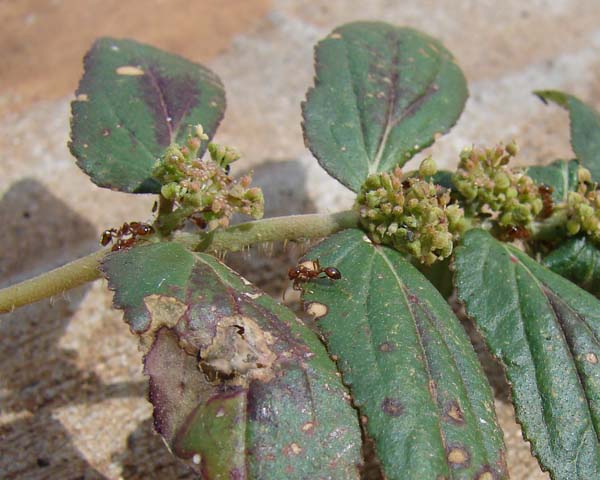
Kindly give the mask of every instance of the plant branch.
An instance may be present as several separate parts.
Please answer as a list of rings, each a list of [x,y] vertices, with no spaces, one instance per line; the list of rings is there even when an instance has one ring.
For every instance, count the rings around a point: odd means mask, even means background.
[[[99,278],[101,274],[98,268],[100,260],[109,252],[106,248],[98,251],[38,276],[0,290],[0,313],[6,313],[25,305],[50,297]]]
[[[351,210],[332,214],[315,214],[277,217],[244,223],[222,230],[216,230],[205,235],[199,239],[198,234],[180,233],[173,239],[192,249],[211,253],[227,251],[236,251],[253,244],[272,241],[295,240],[324,237],[346,228],[356,227],[358,223],[358,215]],[[0,313],[9,312],[17,308],[66,291],[100,277],[99,263],[110,250],[103,249],[33,278],[0,290]]]
[[[175,239],[196,251],[203,251],[209,253],[220,253],[226,251],[238,251],[253,244],[285,240],[299,241],[304,239],[325,237],[341,230],[358,226],[359,217],[355,211],[350,210],[331,214],[312,214],[277,217],[244,223],[221,230],[216,230],[207,234],[199,241],[197,236],[190,234],[179,234]]]

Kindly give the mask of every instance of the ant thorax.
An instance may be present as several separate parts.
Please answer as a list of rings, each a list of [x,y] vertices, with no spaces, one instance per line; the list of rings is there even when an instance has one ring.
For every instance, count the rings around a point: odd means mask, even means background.
[[[305,261],[300,263],[298,266],[303,268],[307,270],[308,271],[318,271],[320,270],[320,266],[318,260],[311,260],[309,261]]]

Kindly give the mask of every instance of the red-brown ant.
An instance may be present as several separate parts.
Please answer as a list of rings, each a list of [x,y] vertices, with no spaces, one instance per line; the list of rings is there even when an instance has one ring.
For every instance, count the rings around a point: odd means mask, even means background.
[[[117,251],[131,247],[140,236],[145,236],[154,233],[154,228],[150,225],[139,222],[125,222],[119,229],[113,228],[105,230],[102,234],[100,241],[101,245],[106,246],[114,240],[116,240],[111,250],[112,251]]]
[[[506,240],[513,241],[518,239],[527,240],[530,236],[529,230],[525,227],[521,225],[511,226],[505,228],[502,233],[502,238]]]
[[[290,280],[293,280],[293,290],[301,290],[300,284],[319,277],[319,275],[324,274],[332,280],[336,280],[341,279],[341,273],[335,267],[320,267],[319,260],[313,260],[300,263],[298,266],[292,267],[288,270],[288,276]]]

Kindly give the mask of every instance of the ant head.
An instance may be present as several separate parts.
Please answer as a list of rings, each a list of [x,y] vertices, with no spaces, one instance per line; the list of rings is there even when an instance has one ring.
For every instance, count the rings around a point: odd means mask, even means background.
[[[301,267],[299,266],[295,266],[297,267],[293,267],[289,268],[288,273],[288,275],[289,279],[293,279],[291,280],[298,278],[301,273]]]
[[[109,244],[112,240],[113,236],[111,230],[105,230],[102,234],[100,242],[102,246],[105,246]]]

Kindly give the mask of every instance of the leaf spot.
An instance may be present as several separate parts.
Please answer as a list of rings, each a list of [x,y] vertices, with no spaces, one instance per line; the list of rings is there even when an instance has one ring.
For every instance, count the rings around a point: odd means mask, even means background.
[[[510,256],[509,254],[510,260],[513,264],[514,263],[518,263],[518,259],[513,255],[511,254]]]
[[[460,425],[464,425],[464,420],[463,413],[457,401],[451,401],[447,402],[444,408],[444,415],[446,419],[453,423]]]
[[[312,433],[312,432],[314,429],[314,423],[312,422],[306,422],[301,428],[303,432],[308,433]]]
[[[404,411],[404,408],[399,400],[387,397],[382,401],[381,407],[384,413],[390,416],[394,417],[398,417],[402,415]]]
[[[462,468],[468,466],[469,462],[469,455],[467,451],[464,447],[456,446],[450,446],[448,449],[447,458],[449,463],[452,468]]]
[[[111,131],[109,128],[104,128],[101,133],[103,137],[106,137],[110,135]]]
[[[334,33],[329,36],[329,37],[333,39],[340,39],[343,37],[338,33]]]
[[[477,476],[476,479],[477,480],[494,480],[494,477],[492,473],[488,471],[489,472],[484,472]]]
[[[84,102],[88,101],[89,99],[88,95],[84,93],[81,93],[77,95],[76,100]]]
[[[225,411],[223,407],[220,407],[217,411],[215,415],[216,418],[219,418],[224,416],[225,415]]]
[[[296,443],[292,443],[288,446],[284,447],[283,451],[284,455],[288,456],[293,455],[298,455],[302,452],[302,448]]]
[[[585,358],[589,363],[596,364],[598,363],[598,358],[594,353],[590,352],[585,355]]]
[[[306,308],[306,312],[310,315],[317,319],[321,318],[328,313],[328,307],[321,303],[315,302],[311,302]]]
[[[382,352],[391,352],[395,350],[396,349],[396,345],[394,343],[388,342],[384,342],[380,344],[379,349]]]
[[[194,454],[192,458],[192,462],[196,465],[199,465],[201,462],[201,458],[200,454]]]
[[[135,66],[130,65],[126,65],[126,66],[117,67],[116,72],[118,75],[131,76],[137,76],[144,75],[145,72],[140,68]]]
[[[494,473],[492,469],[488,466],[486,464],[479,472],[475,477],[474,480],[496,480],[499,478],[496,473]]]

